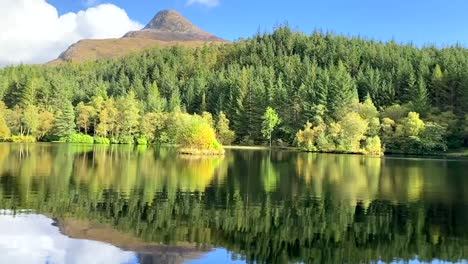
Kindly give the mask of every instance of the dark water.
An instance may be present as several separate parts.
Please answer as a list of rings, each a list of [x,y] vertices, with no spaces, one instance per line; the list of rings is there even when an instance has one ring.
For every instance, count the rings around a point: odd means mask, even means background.
[[[453,262],[468,263],[468,162],[464,160],[425,159],[388,157],[383,159],[358,156],[277,152],[242,150],[229,150],[223,158],[200,158],[179,156],[170,148],[119,146],[101,146],[0,144],[0,263],[254,263],[383,263]]]

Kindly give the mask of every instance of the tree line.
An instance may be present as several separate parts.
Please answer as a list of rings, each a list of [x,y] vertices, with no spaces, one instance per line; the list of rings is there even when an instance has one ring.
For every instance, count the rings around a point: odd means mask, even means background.
[[[167,128],[162,130],[149,124],[156,136],[144,135],[145,121],[163,122],[164,118],[173,119],[176,113],[202,114],[209,113],[217,119],[229,120],[229,137],[237,144],[266,144],[272,137],[275,144],[296,144],[310,151],[356,152],[360,153],[399,152],[429,152],[466,147],[468,142],[468,50],[460,46],[441,48],[430,46],[419,48],[411,44],[402,45],[392,41],[386,43],[354,37],[348,37],[317,31],[310,35],[295,32],[286,26],[277,28],[271,33],[259,33],[251,38],[225,45],[207,46],[195,49],[176,47],[165,49],[157,48],[118,59],[93,61],[82,64],[65,64],[58,66],[15,66],[0,70],[0,97],[4,103],[0,125],[0,136],[5,137],[7,130],[16,135],[33,135],[40,140],[71,135],[78,132],[105,137],[124,142],[140,138],[161,143],[170,142],[173,136]],[[281,121],[270,133],[265,122],[265,113],[269,106],[273,108]],[[28,124],[35,112],[40,118]],[[105,119],[116,117],[118,121],[114,124]],[[97,113],[97,118],[87,118],[91,113]],[[360,108],[370,108],[368,113]]]

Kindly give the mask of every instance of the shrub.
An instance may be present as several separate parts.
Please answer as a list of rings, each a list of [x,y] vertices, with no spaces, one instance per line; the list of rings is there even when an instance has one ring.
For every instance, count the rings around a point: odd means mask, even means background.
[[[9,138],[5,139],[6,142],[21,143],[32,143],[36,142],[36,138],[33,136],[22,136],[14,135]]]
[[[446,136],[446,128],[436,123],[430,122],[425,124],[425,128],[420,137],[421,139],[420,144],[421,142],[421,147],[422,151],[426,152],[443,151],[447,151]]]
[[[147,145],[148,143],[148,142],[147,138],[143,137],[140,137],[136,139],[137,146],[138,145]]]
[[[162,144],[167,144],[171,143],[170,140],[170,139],[167,133],[163,131],[164,132],[161,132],[157,138],[156,137],[155,143]]]
[[[77,134],[73,134],[66,137],[61,138],[59,141],[69,143],[90,144],[93,144],[94,142],[94,138],[91,136],[85,134],[79,133]]]
[[[110,139],[103,137],[94,137],[94,143],[97,144],[103,144],[107,145],[111,143],[110,140]]]
[[[354,112],[349,112],[351,113],[346,114],[344,118],[339,122],[341,129],[341,134],[339,140],[340,143],[338,147],[346,152],[361,153],[361,140],[365,139],[365,134],[369,127],[369,123],[358,114]]]
[[[383,155],[382,147],[380,138],[377,136],[373,136],[375,137],[368,137],[366,140],[364,152],[364,154],[369,155],[374,155],[379,156]]]
[[[220,142],[225,145],[231,145],[232,143],[235,139],[235,132],[229,129],[229,120],[223,112],[219,112],[221,113],[218,116],[218,123],[217,121],[216,127],[217,137]]]
[[[211,123],[198,115],[188,115],[186,114],[181,116],[180,122],[178,125],[177,142],[180,148],[179,152],[187,154],[223,154],[224,150],[220,143],[217,140],[215,131]]]
[[[119,137],[119,140],[118,140],[120,144],[133,144],[135,143],[134,138],[133,136],[123,136]]]
[[[299,130],[296,135],[295,139],[297,143],[297,146],[305,150],[306,151],[317,151],[317,149],[315,146],[316,136],[312,127],[312,124],[308,121],[303,130]]]

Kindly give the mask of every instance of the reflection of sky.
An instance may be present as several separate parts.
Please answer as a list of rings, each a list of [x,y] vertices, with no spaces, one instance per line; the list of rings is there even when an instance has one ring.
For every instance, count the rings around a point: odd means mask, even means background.
[[[42,264],[46,263],[55,264],[60,264],[64,263],[68,264],[81,263],[93,264],[104,263],[117,263],[128,264],[139,263],[135,253],[124,251],[111,245],[96,241],[73,239],[68,237],[60,233],[58,228],[52,225],[53,220],[42,215],[37,215],[33,214],[12,216],[8,211],[0,211],[0,263]]]
[[[187,262],[187,264],[212,264],[225,263],[229,263],[238,264],[245,263],[245,261],[240,260],[236,260],[229,252],[224,249],[219,248],[221,249],[216,249],[206,254],[203,258]]]
[[[0,210],[0,263],[39,264],[76,264],[80,263],[93,264],[105,263],[132,264],[138,264],[139,260],[135,253],[122,250],[109,244],[89,240],[73,239],[61,234],[56,226],[53,226],[53,220],[42,215],[32,214],[21,214],[13,216],[10,211]],[[232,263],[236,264],[245,263],[243,259],[238,259],[224,248],[218,248],[206,254],[199,259],[188,261],[189,264],[203,264]],[[416,259],[408,261],[395,261],[391,264],[409,263],[414,264],[422,263]],[[429,263],[436,264],[449,263],[440,260],[434,260]],[[459,263],[468,263],[463,261]],[[382,264],[385,262],[376,262]]]

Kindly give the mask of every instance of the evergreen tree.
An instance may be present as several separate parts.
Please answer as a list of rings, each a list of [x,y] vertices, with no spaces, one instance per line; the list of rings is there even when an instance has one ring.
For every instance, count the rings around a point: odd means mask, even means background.
[[[432,98],[434,105],[443,105],[444,100],[445,96],[444,94],[446,90],[443,73],[439,65],[440,64],[437,64],[433,71],[431,79],[430,88],[430,94]]]
[[[156,82],[153,82],[151,86],[150,85],[148,89],[147,100],[147,104],[146,111],[149,112],[162,112],[166,109],[167,103],[166,99],[162,97],[159,91],[159,89]]]
[[[76,107],[79,101],[96,109],[95,118],[81,131],[109,136],[118,136],[120,132],[120,115],[115,114],[115,105],[105,110],[104,101],[115,100],[133,92],[143,113],[161,113],[165,111],[186,111],[190,113],[200,113],[207,111],[213,114],[223,111],[231,118],[230,125],[241,142],[252,144],[261,138],[262,115],[267,106],[273,105],[283,121],[276,130],[277,136],[291,144],[298,129],[308,121],[313,123],[313,129],[322,123],[328,128],[318,140],[331,149],[326,143],[333,142],[326,135],[336,131],[343,117],[354,110],[359,101],[364,101],[368,93],[376,109],[385,109],[382,113],[382,118],[392,118],[398,127],[410,110],[419,112],[425,122],[442,122],[448,111],[452,111],[450,118],[460,125],[468,111],[468,49],[456,46],[443,48],[429,47],[421,49],[412,45],[400,45],[394,42],[381,43],[358,38],[350,38],[328,33],[315,32],[311,37],[284,27],[280,27],[272,33],[259,34],[252,38],[226,45],[190,49],[181,47],[154,49],[113,60],[103,60],[81,64],[64,64],[59,67],[47,67],[28,65],[0,69],[0,95],[10,110],[4,118],[13,134],[28,134],[28,130],[22,120],[24,112],[30,104],[57,117],[63,112],[62,102],[68,100]],[[461,128],[455,129],[449,128],[446,135],[453,143],[449,147],[460,147],[464,139]],[[375,137],[375,117],[369,121],[369,129],[366,133],[368,144],[377,142]],[[436,136],[437,126],[432,126],[429,135]],[[96,106],[94,100],[101,96],[101,106]],[[393,105],[400,105],[396,111],[391,111]],[[162,114],[170,120],[169,114]],[[45,132],[37,132],[38,137]],[[382,138],[385,144],[389,142]]]
[[[413,91],[411,104],[414,111],[422,114],[425,115],[428,110],[429,106],[428,99],[428,94],[425,81],[422,77],[420,77],[417,84],[417,89]]]
[[[62,103],[61,111],[58,112],[55,120],[54,127],[54,135],[60,138],[66,137],[71,135],[75,133],[75,127],[76,129],[75,120],[75,115],[73,106],[70,101],[67,100]]]
[[[346,69],[344,64],[340,61],[337,66],[330,69],[330,81],[328,90],[327,107],[329,114],[333,119],[338,120],[345,115],[348,109],[352,106],[353,102],[357,100],[357,92],[356,87],[354,81],[349,74]]]
[[[168,109],[166,109],[170,112],[179,112],[182,110],[181,103],[180,93],[178,88],[172,90],[171,96],[168,105]]]

